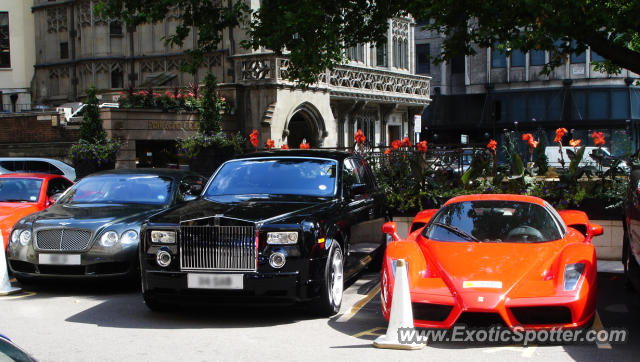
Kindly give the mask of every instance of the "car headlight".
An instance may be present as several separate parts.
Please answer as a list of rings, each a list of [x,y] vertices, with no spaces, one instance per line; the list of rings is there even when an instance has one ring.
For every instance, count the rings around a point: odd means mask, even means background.
[[[15,243],[19,241],[20,234],[21,230],[14,230],[11,234],[10,238],[10,242],[13,243]]]
[[[122,235],[120,241],[123,244],[130,244],[137,243],[138,241],[138,233],[134,230],[126,230]]]
[[[24,230],[20,233],[19,240],[21,244],[21,245],[25,246],[30,242],[31,238],[31,231],[27,230]]]
[[[100,243],[103,247],[110,247],[114,245],[118,242],[118,234],[114,231],[109,231],[105,233],[101,236]]]
[[[576,287],[585,267],[585,263],[576,263],[574,264],[566,264],[564,272],[564,291],[570,291],[575,290]]]
[[[296,244],[298,240],[298,232],[267,232],[267,244]]]
[[[176,243],[176,233],[175,231],[153,230],[151,232],[151,240],[153,243],[172,244]]]

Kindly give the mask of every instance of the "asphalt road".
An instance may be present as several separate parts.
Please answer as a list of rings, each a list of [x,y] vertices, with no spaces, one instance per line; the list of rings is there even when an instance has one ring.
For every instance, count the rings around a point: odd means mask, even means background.
[[[474,345],[463,343],[428,343],[427,348],[417,351],[380,350],[372,347],[372,340],[387,328],[380,311],[378,274],[364,274],[347,289],[341,313],[330,319],[313,317],[304,306],[254,307],[247,306],[199,308],[184,308],[172,313],[158,314],[147,309],[135,286],[116,283],[49,283],[27,286],[21,295],[0,298],[0,331],[37,358],[44,361],[170,361],[301,360],[434,360],[443,361],[550,360],[558,361],[569,360],[637,360],[640,352],[640,296],[626,289],[621,275],[600,274],[598,312],[604,328],[623,327],[629,330],[630,342],[620,345],[554,345],[534,346]]]

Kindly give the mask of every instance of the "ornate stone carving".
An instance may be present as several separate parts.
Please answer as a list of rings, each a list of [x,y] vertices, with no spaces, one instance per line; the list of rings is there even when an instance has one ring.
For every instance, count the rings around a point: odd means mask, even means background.
[[[272,63],[270,59],[250,59],[242,61],[241,76],[241,80],[245,81],[250,80],[260,80],[271,79],[272,72],[271,67]]]
[[[92,7],[89,1],[84,1],[86,2],[80,2],[78,5],[78,21],[80,25],[81,26],[85,27],[89,27],[91,26],[92,12]]]
[[[47,27],[47,33],[53,33],[61,31],[68,31],[68,24],[67,11],[66,7],[58,7],[56,8],[50,8],[46,9]]]
[[[394,19],[392,22],[392,34],[395,36],[406,38],[408,37],[409,27],[409,22],[405,20],[398,19]]]

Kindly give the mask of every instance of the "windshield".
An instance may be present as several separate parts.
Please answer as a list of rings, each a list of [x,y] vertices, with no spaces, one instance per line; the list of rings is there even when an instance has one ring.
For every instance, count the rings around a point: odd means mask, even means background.
[[[435,215],[423,232],[423,236],[431,240],[456,242],[461,241],[532,243],[556,240],[561,238],[561,232],[557,223],[547,210],[543,207],[534,203],[511,201],[468,201],[451,204],[444,207]]]
[[[205,196],[264,194],[299,195],[325,197],[335,195],[336,173],[336,161],[299,158],[301,159],[279,159],[239,160],[226,163],[218,172],[205,192]]]
[[[84,178],[67,191],[57,203],[112,203],[135,204],[165,204],[169,202],[172,182],[170,178],[153,175],[103,175]]]
[[[39,198],[40,188],[41,190],[42,180],[30,178],[2,178],[0,181],[0,202],[37,202]]]

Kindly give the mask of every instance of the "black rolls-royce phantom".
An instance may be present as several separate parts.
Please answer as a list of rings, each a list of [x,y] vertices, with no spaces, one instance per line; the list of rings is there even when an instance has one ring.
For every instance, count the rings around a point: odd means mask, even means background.
[[[341,305],[344,281],[354,276],[385,250],[386,238],[381,232],[381,226],[387,218],[381,195],[367,162],[357,155],[336,151],[291,150],[256,153],[224,163],[209,180],[199,199],[156,215],[149,219],[142,227],[140,250],[143,295],[146,303],[151,310],[168,310],[172,304],[187,302],[209,303],[254,300],[287,301],[309,301],[324,315],[336,314]]]

